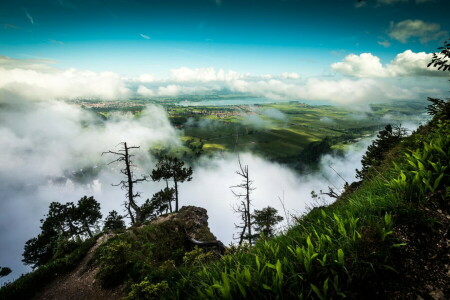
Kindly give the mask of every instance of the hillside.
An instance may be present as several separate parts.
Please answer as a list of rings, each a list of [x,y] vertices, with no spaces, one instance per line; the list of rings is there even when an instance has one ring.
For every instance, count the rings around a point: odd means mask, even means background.
[[[327,207],[316,207],[305,215],[296,217],[287,231],[271,239],[261,239],[253,246],[231,247],[222,257],[220,251],[193,247],[191,240],[215,241],[215,237],[209,230],[204,216],[201,223],[188,221],[186,211],[179,211],[183,218],[171,215],[140,227],[133,227],[100,245],[93,240],[87,240],[82,251],[78,249],[64,258],[50,263],[0,289],[0,299],[16,299],[34,295],[50,278],[54,280],[35,298],[40,299],[52,299],[52,295],[73,295],[74,288],[83,296],[83,287],[74,285],[94,280],[98,289],[95,297],[114,299],[126,294],[128,299],[209,299],[213,298],[228,299],[288,299],[297,298],[328,299],[345,297],[351,299],[448,299],[450,295],[450,168],[450,137],[449,102],[437,101],[430,106],[433,119],[410,136],[388,147],[372,147],[372,153],[382,152],[381,159],[371,162],[361,182],[348,186],[346,192],[333,204]],[[62,270],[69,273],[64,277],[57,274]]]

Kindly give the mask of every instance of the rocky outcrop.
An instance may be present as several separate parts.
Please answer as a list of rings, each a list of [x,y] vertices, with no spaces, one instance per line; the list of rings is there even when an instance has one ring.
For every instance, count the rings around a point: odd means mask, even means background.
[[[161,224],[169,220],[174,220],[178,221],[183,225],[183,229],[186,234],[187,240],[191,245],[191,247],[197,246],[208,251],[214,251],[223,254],[225,247],[222,242],[218,241],[216,237],[211,232],[208,225],[208,219],[207,210],[203,208],[194,206],[184,206],[176,213],[174,213],[154,219],[150,224]]]
[[[147,242],[156,243],[168,253],[179,247],[184,248],[184,251],[190,251],[196,246],[204,249],[207,251],[213,251],[219,255],[223,253],[225,249],[224,245],[212,234],[208,226],[208,217],[206,209],[193,206],[185,206],[180,209],[179,212],[161,216],[153,220],[149,223],[138,227],[131,227],[123,233],[115,234],[109,233],[102,236],[98,239],[96,244],[91,248],[86,256],[74,270],[50,283],[34,298],[39,299],[120,299],[126,295],[123,290],[121,285],[106,289],[101,283],[98,277],[99,266],[91,263],[96,249],[113,237],[117,237],[129,235],[133,237],[136,243],[142,241],[143,235],[148,239]],[[155,268],[166,258],[156,256],[156,253],[151,253],[155,255]]]

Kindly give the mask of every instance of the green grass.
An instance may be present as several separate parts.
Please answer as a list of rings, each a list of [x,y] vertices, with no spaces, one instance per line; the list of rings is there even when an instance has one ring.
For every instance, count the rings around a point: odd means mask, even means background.
[[[285,233],[271,240],[258,242],[254,247],[241,249],[221,258],[219,262],[204,265],[195,269],[184,270],[182,281],[173,282],[178,287],[167,292],[166,297],[170,298],[211,299],[241,299],[245,298],[278,299],[308,298],[325,299],[346,297],[357,297],[358,287],[365,285],[365,289],[370,289],[370,283],[383,274],[395,273],[390,262],[391,252],[397,248],[404,246],[393,237],[393,231],[396,225],[407,222],[418,223],[427,223],[419,208],[430,194],[447,188],[450,174],[444,166],[448,166],[450,152],[449,123],[425,135],[417,134],[407,139],[390,152],[383,166],[373,171],[373,176],[359,188],[328,207],[314,209],[308,214],[297,219],[296,224]],[[432,183],[429,187],[415,180],[417,172]],[[395,186],[397,180],[404,177],[409,181],[407,185]],[[411,163],[412,158],[423,161],[423,164]]]

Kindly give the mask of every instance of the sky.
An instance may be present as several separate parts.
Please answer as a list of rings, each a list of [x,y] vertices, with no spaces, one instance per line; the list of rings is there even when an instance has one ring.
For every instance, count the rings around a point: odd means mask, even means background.
[[[69,173],[86,167],[106,164],[100,153],[111,149],[124,140],[146,148],[162,143],[178,145],[182,132],[172,127],[162,107],[149,105],[139,119],[124,115],[112,117],[106,124],[99,124],[95,116],[64,101],[82,98],[110,101],[165,96],[178,97],[226,92],[274,100],[297,100],[345,106],[358,112],[370,109],[369,103],[425,100],[427,96],[448,98],[449,74],[426,67],[436,49],[450,36],[449,0],[370,0],[361,2],[350,0],[281,0],[277,1],[185,0],[146,1],[136,0],[13,0],[0,2],[0,171],[0,266],[9,266],[15,271],[4,280],[9,280],[30,269],[20,263],[24,242],[39,233],[39,223],[51,201],[76,201],[85,195],[93,195],[101,203],[104,216],[112,209],[122,211],[123,194],[110,184],[121,180],[115,169],[102,169],[97,178],[85,185],[78,185],[65,176]],[[255,208],[260,209],[268,203],[282,210],[278,197],[285,199],[287,210],[297,214],[305,211],[311,190],[327,189],[324,184],[343,185],[330,170],[329,165],[339,166],[345,178],[352,180],[365,149],[350,149],[343,158],[324,157],[321,171],[308,177],[300,176],[287,168],[248,153],[241,156],[256,174]],[[228,187],[236,183],[235,171],[238,166],[235,155],[204,159],[195,170],[194,181],[181,187],[183,205],[191,203],[208,207],[212,231],[225,242],[231,241],[233,214],[229,208],[232,195]],[[141,191],[148,198],[160,188],[149,182]],[[143,155],[140,162],[149,171],[154,164],[154,158]],[[52,182],[56,178],[68,179],[62,184]]]
[[[52,61],[56,67],[86,69],[98,72],[110,71],[129,76],[145,73],[163,74],[171,69],[183,67],[192,68],[202,68],[211,67],[244,73],[259,74],[280,74],[284,72],[296,72],[305,76],[322,75],[330,72],[329,66],[350,54],[372,53],[386,63],[405,50],[428,53],[434,51],[441,41],[449,36],[450,24],[447,14],[450,4],[447,0],[371,0],[360,2],[349,0],[300,1],[296,0],[183,0],[175,1],[107,0],[41,0],[0,1],[0,54],[19,59],[43,59]]]

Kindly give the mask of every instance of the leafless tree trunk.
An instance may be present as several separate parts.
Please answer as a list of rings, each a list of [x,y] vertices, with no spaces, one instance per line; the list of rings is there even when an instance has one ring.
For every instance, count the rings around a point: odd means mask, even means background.
[[[242,230],[239,237],[239,245],[242,245],[243,240],[247,239],[250,245],[252,244],[251,211],[250,213],[251,200],[250,196],[251,192],[256,189],[252,185],[253,181],[249,178],[249,170],[247,165],[244,166],[243,167],[239,158],[239,170],[235,172],[242,178],[242,182],[235,186],[230,187],[235,197],[241,200],[240,205],[234,208],[234,211],[241,214],[242,221],[242,225],[234,225],[238,228]],[[233,190],[234,188],[243,190],[245,193],[240,193]]]
[[[109,164],[118,162],[122,162],[126,165],[119,171],[127,178],[117,184],[113,184],[113,186],[119,186],[123,189],[127,191],[126,196],[128,200],[125,205],[129,213],[130,218],[133,225],[142,223],[144,221],[142,213],[140,206],[136,204],[135,198],[140,197],[140,193],[134,191],[134,185],[141,182],[146,181],[148,177],[142,174],[140,178],[135,178],[133,168],[136,167],[133,163],[131,159],[134,155],[129,153],[131,149],[138,149],[141,147],[135,146],[127,146],[127,142],[120,143],[123,147],[118,152],[110,151],[101,153],[103,154],[113,154],[119,157],[115,160],[111,161]],[[134,216],[131,210],[131,208],[134,212]]]

